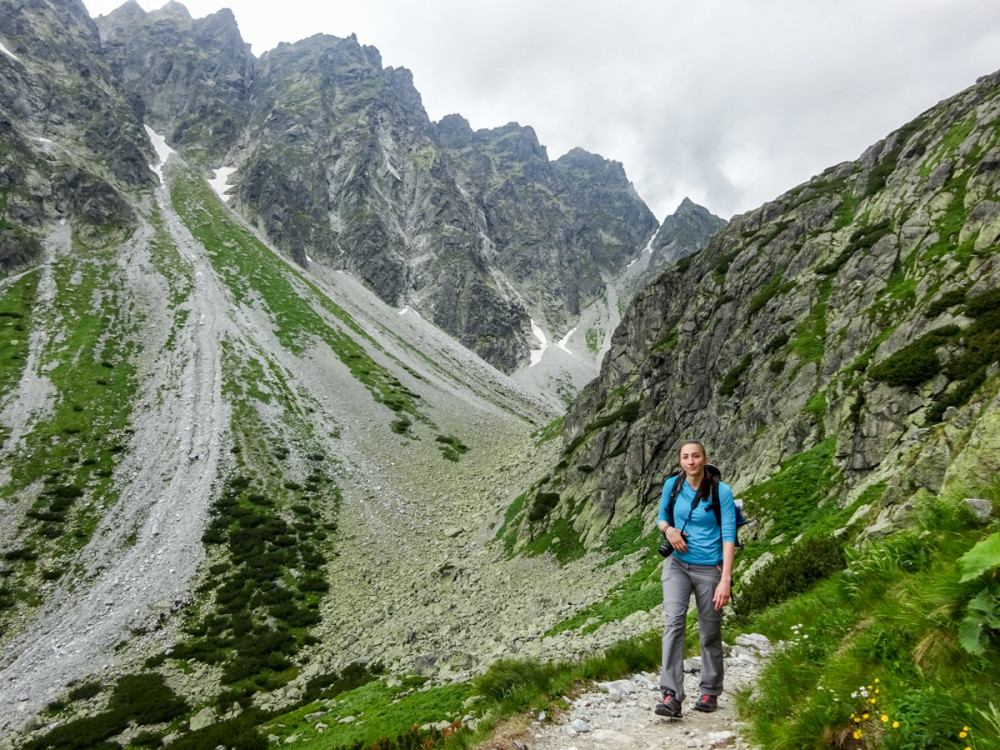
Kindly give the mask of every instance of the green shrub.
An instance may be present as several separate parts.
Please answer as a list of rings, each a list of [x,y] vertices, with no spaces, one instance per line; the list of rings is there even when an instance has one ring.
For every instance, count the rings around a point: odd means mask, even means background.
[[[778,293],[783,290],[788,291],[791,287],[786,285],[782,285],[781,282],[785,269],[783,268],[774,274],[771,278],[750,300],[748,306],[748,316],[753,316],[762,309]]]
[[[126,675],[119,680],[112,694],[109,704],[110,708],[121,712],[128,720],[142,725],[166,722],[183,715],[190,709],[187,703],[173,692],[164,682],[162,675],[155,673],[141,673],[134,675]]]
[[[625,404],[615,411],[595,420],[586,427],[584,433],[573,440],[564,448],[563,456],[568,457],[594,432],[621,421],[631,424],[637,420],[641,411],[641,402],[637,400]]]
[[[788,342],[790,338],[788,333],[782,333],[770,340],[763,351],[767,354],[770,354],[785,346]]]
[[[101,683],[92,681],[84,683],[71,689],[68,694],[69,701],[76,701],[87,700],[96,696],[102,691],[103,687]]]
[[[952,406],[959,407],[965,404],[986,380],[986,368],[982,366],[979,370],[960,383],[954,388],[949,390],[938,400],[929,407],[925,418],[926,424],[930,425],[940,422],[946,410]]]
[[[960,329],[953,325],[935,329],[902,348],[871,369],[869,374],[873,379],[882,381],[892,386],[917,385],[935,376],[941,369],[941,364],[936,353],[937,349],[951,340],[960,333]]]
[[[259,726],[268,717],[258,709],[251,709],[234,718],[223,720],[212,725],[190,733],[174,741],[169,746],[175,750],[202,750],[219,747],[228,748],[235,750],[266,750],[268,742],[258,731]]]
[[[531,522],[536,522],[546,517],[551,510],[558,504],[561,499],[559,493],[543,492],[538,492],[528,514],[528,520]]]
[[[727,273],[732,262],[744,248],[740,247],[722,256],[717,263],[713,271],[717,283],[721,285],[724,281]]]
[[[339,673],[335,672],[311,678],[306,684],[305,699],[311,701],[334,698],[341,693],[353,690],[373,681],[384,671],[384,667],[379,663],[364,664],[360,662],[352,662]]]
[[[864,226],[853,233],[847,246],[832,260],[815,268],[817,274],[827,276],[834,275],[843,267],[850,258],[856,254],[867,252],[881,239],[891,232],[891,222],[887,219],[875,224]]]
[[[679,273],[684,275],[690,267],[694,258],[694,254],[683,257],[674,264],[674,269]]]
[[[749,583],[741,587],[735,602],[735,606],[739,617],[744,620],[756,613],[806,591],[816,583],[843,569],[845,562],[843,543],[834,537],[811,537],[804,540],[790,549],[783,556],[774,558],[757,571]]]
[[[741,377],[749,367],[752,361],[752,357],[748,353],[739,364],[727,373],[723,379],[719,392],[721,396],[727,397],[732,396],[739,385]]]
[[[113,691],[108,710],[98,715],[76,720],[56,727],[44,735],[24,745],[24,750],[46,750],[50,748],[61,750],[93,750],[97,748],[118,748],[117,744],[106,742],[109,738],[125,730],[130,723],[145,725],[170,721],[188,712],[189,706],[164,684],[162,676],[154,673],[144,673],[122,677]]]
[[[940,315],[950,308],[965,302],[967,290],[966,288],[960,288],[943,293],[938,299],[931,303],[925,312],[925,316],[929,318],[934,318]]]

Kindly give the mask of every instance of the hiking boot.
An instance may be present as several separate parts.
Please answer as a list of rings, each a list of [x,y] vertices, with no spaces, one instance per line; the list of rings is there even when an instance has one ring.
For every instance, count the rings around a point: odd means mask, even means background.
[[[672,718],[681,718],[682,714],[682,708],[680,703],[672,693],[664,696],[663,701],[656,706],[654,710],[655,714]]]
[[[714,712],[717,708],[717,696],[707,694],[703,694],[693,706],[694,709],[703,712]]]

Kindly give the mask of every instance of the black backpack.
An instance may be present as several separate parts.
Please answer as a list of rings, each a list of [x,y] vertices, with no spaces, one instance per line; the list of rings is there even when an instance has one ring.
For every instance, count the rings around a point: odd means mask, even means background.
[[[715,465],[707,464],[705,470],[711,482],[711,506],[721,533],[721,506],[718,487],[721,477],[721,472]],[[676,527],[674,520],[674,507],[683,483],[683,478],[680,482],[675,479],[669,497],[666,512],[668,524],[672,527]],[[740,505],[735,505],[736,547],[743,546],[739,540],[739,529],[748,523],[741,511]],[[682,472],[677,470],[667,478],[675,477],[679,478]]]

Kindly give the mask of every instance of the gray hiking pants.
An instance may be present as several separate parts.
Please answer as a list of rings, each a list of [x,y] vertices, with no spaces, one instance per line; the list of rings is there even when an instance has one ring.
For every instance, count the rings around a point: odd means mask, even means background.
[[[724,666],[721,631],[722,611],[714,608],[714,592],[721,578],[721,569],[717,566],[695,565],[685,563],[672,554],[664,563],[661,578],[663,589],[664,632],[662,642],[662,663],[660,679],[661,694],[672,692],[680,702],[684,700],[683,668],[686,618],[691,593],[694,592],[697,606],[701,652],[700,693],[719,696],[723,691]]]

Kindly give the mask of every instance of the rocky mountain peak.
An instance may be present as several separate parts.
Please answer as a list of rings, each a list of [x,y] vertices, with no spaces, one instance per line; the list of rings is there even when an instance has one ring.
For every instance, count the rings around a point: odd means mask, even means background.
[[[580,148],[576,147],[557,159],[555,163],[558,167],[568,171],[572,171],[593,179],[599,179],[620,184],[629,182],[623,166],[620,162],[609,160]]]
[[[547,149],[541,145],[533,128],[529,126],[522,126],[516,122],[511,122],[497,128],[477,131],[481,139],[490,142],[493,148],[500,150],[503,154],[515,162],[548,161]]]
[[[127,4],[97,20],[106,57],[126,88],[134,92],[144,103],[147,123],[176,148],[183,149],[190,157],[216,162],[232,147],[245,123],[248,91],[254,60],[248,44],[244,43],[232,12],[225,9],[201,19],[192,19],[184,5],[173,2],[147,14],[133,4]]]
[[[147,14],[136,0],[128,0],[120,6],[109,13],[98,17],[97,22],[105,29],[101,33],[107,36],[117,33],[121,33],[122,29],[129,24],[142,22]]]
[[[192,17],[186,6],[176,0],[169,0],[156,11],[153,11],[154,14],[159,14],[165,16],[171,16],[180,19],[191,20]]]
[[[672,215],[665,218],[650,246],[654,256],[653,267],[659,269],[669,266],[690,254],[693,248],[701,249],[707,239],[726,225],[724,220],[714,215],[707,209],[694,203],[686,196]]]
[[[442,147],[457,149],[465,148],[471,144],[474,136],[470,123],[462,116],[458,114],[448,114],[434,125],[434,138]]]

